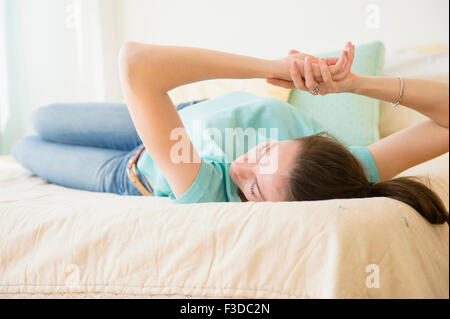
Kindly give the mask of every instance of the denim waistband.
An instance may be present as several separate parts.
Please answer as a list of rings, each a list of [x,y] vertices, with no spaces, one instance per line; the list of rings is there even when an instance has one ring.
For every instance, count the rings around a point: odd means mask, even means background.
[[[136,168],[136,170],[138,177],[141,182],[150,193],[152,195],[153,195],[153,191],[152,188],[148,182],[147,177]]]
[[[149,192],[152,196],[153,194],[152,188],[150,185],[148,181],[146,176],[138,169],[137,164],[140,158],[144,153],[144,150],[139,156],[136,161],[136,173],[139,180]],[[135,155],[140,149],[143,145],[139,145],[133,150],[130,159],[135,156]],[[138,194],[142,194],[138,191],[137,192]]]

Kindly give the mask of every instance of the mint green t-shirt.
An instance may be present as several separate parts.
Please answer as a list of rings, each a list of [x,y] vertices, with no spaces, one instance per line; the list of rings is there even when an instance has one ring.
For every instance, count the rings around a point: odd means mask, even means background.
[[[325,130],[320,123],[288,103],[276,98],[261,97],[245,92],[235,91],[190,106],[179,111],[179,115],[194,146],[201,158],[201,166],[197,176],[190,188],[180,197],[176,198],[171,190],[169,185],[147,151],[143,152],[138,161],[137,168],[148,177],[153,185],[155,196],[167,196],[175,203],[224,202],[242,202],[237,193],[237,186],[229,175],[229,168],[232,161],[244,154],[259,143],[269,140],[277,140],[282,141],[315,134],[321,131]],[[366,146],[346,146],[348,150],[360,160],[370,181],[379,182],[379,175],[374,161]],[[273,128],[277,129],[275,134]]]

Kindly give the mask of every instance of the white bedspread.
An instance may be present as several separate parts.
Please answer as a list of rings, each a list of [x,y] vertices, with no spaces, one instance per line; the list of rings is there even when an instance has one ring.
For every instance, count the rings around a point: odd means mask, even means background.
[[[354,199],[288,203],[215,203],[184,205],[173,205],[165,198],[130,197],[73,190],[50,184],[32,175],[17,164],[1,159],[0,164],[0,296],[11,296],[53,294],[118,294],[122,296],[165,296],[280,298],[449,298],[449,225],[430,225],[414,209],[398,201],[386,198]],[[402,175],[431,174],[433,185],[448,207],[449,153],[406,171]]]

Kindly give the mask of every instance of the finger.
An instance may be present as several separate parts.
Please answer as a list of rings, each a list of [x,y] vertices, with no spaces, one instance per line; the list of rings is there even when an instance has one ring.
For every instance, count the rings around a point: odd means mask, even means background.
[[[319,58],[312,56],[308,56],[310,55],[306,56],[311,60],[312,63],[317,63],[318,65],[319,59]]]
[[[294,83],[292,81],[288,81],[280,79],[273,78],[270,78],[266,79],[266,82],[273,85],[288,89],[294,89],[295,87]]]
[[[347,74],[351,72],[351,69],[354,61],[355,55],[355,47],[352,43],[351,45],[350,54],[349,62],[348,60],[347,71],[346,69]]]
[[[331,58],[326,58],[326,61],[327,65],[331,66],[336,64],[339,60],[339,58],[335,57],[329,57]]]
[[[297,52],[292,54],[299,54],[301,59],[303,60],[307,57],[311,58],[313,61],[316,60],[318,61],[318,58],[312,55],[306,53],[302,53],[298,51],[294,50],[290,50],[293,52]]]
[[[351,64],[350,57],[350,51],[348,50],[346,50],[346,60],[347,60],[343,70],[340,73],[333,75],[333,80],[335,81],[339,81],[345,78],[348,74],[348,67],[350,62]]]
[[[346,52],[344,49],[341,53],[339,58],[337,62],[331,69],[331,73],[334,74],[338,74],[341,72],[342,72],[344,65],[346,61]]]
[[[347,42],[344,49],[341,53],[339,59],[335,65],[335,67],[331,68],[330,71],[333,75],[336,75],[343,71],[346,60],[346,58],[344,58],[346,54],[346,50],[350,47],[351,43],[349,42]]]
[[[309,57],[312,61],[314,63],[318,63],[318,58],[314,56],[307,54],[303,53],[299,53],[297,50],[297,52],[299,55],[299,60],[303,60],[307,57]],[[297,53],[292,53],[294,54],[290,54],[293,55]],[[292,50],[290,51],[294,51],[296,50]]]
[[[330,72],[327,64],[325,60],[326,59],[320,59],[319,64],[323,81],[325,84],[329,84],[333,82],[331,73]]]
[[[316,82],[318,82],[318,83],[323,81],[321,74],[320,68],[319,65],[319,59],[318,59],[311,61],[312,71],[313,77]]]
[[[306,88],[304,82],[300,73],[298,65],[296,61],[292,61],[290,69],[291,77],[297,89],[306,90]]]
[[[345,52],[346,60],[346,65],[345,63],[344,68],[341,72],[332,75],[334,81],[338,81],[344,78],[345,78],[346,74],[345,73],[345,69],[348,65],[349,59],[350,59],[349,54],[349,50],[347,49],[343,52]]]
[[[322,82],[322,79],[319,66],[318,67],[319,59],[319,58],[313,56],[308,54],[301,53],[300,59],[296,59],[297,63],[303,63],[303,65],[306,58],[307,58],[311,60],[314,79],[318,82]]]
[[[312,64],[310,59],[308,58],[305,59],[304,69],[305,77],[305,81],[306,87],[310,90],[312,90],[317,87],[317,83],[314,79],[314,78],[312,70]]]
[[[349,73],[350,73],[351,69],[354,59],[355,53],[355,49],[354,45],[350,45],[348,56],[348,57],[344,72],[345,76]]]
[[[351,62],[353,62],[355,57],[355,45],[352,44],[351,49],[352,47],[351,52]]]
[[[351,68],[354,60],[355,52],[355,48],[352,44],[349,49],[347,51],[347,61],[345,66],[343,72],[342,72],[334,77],[334,80],[339,80],[343,79],[351,72]]]
[[[343,78],[348,75],[351,71],[351,68],[353,64],[355,55],[355,46],[353,45],[351,45],[349,49],[349,54],[348,52],[349,59],[348,57],[348,62],[346,65],[345,71],[343,72],[342,77]]]
[[[313,63],[318,63],[319,58],[306,54],[301,54],[298,56],[296,56],[292,58],[298,61],[305,61],[303,60],[307,57],[310,58]]]
[[[300,52],[296,50],[293,50],[293,49],[289,51],[289,55],[294,54],[300,54]]]
[[[305,54],[304,52],[303,57],[304,58],[306,58],[307,57],[313,60],[318,60],[318,58],[312,55],[308,54]]]

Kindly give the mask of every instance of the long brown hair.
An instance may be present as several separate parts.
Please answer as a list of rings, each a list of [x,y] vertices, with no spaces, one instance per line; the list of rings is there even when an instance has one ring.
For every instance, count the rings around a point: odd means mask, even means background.
[[[404,176],[381,182],[373,183],[371,188],[362,164],[349,150],[334,137],[324,131],[316,134],[295,139],[300,143],[296,161],[288,179],[287,201],[307,201],[346,198],[389,197],[403,202],[411,206],[432,224],[441,224],[449,220],[448,213],[441,199],[430,187],[423,184],[417,176]]]

